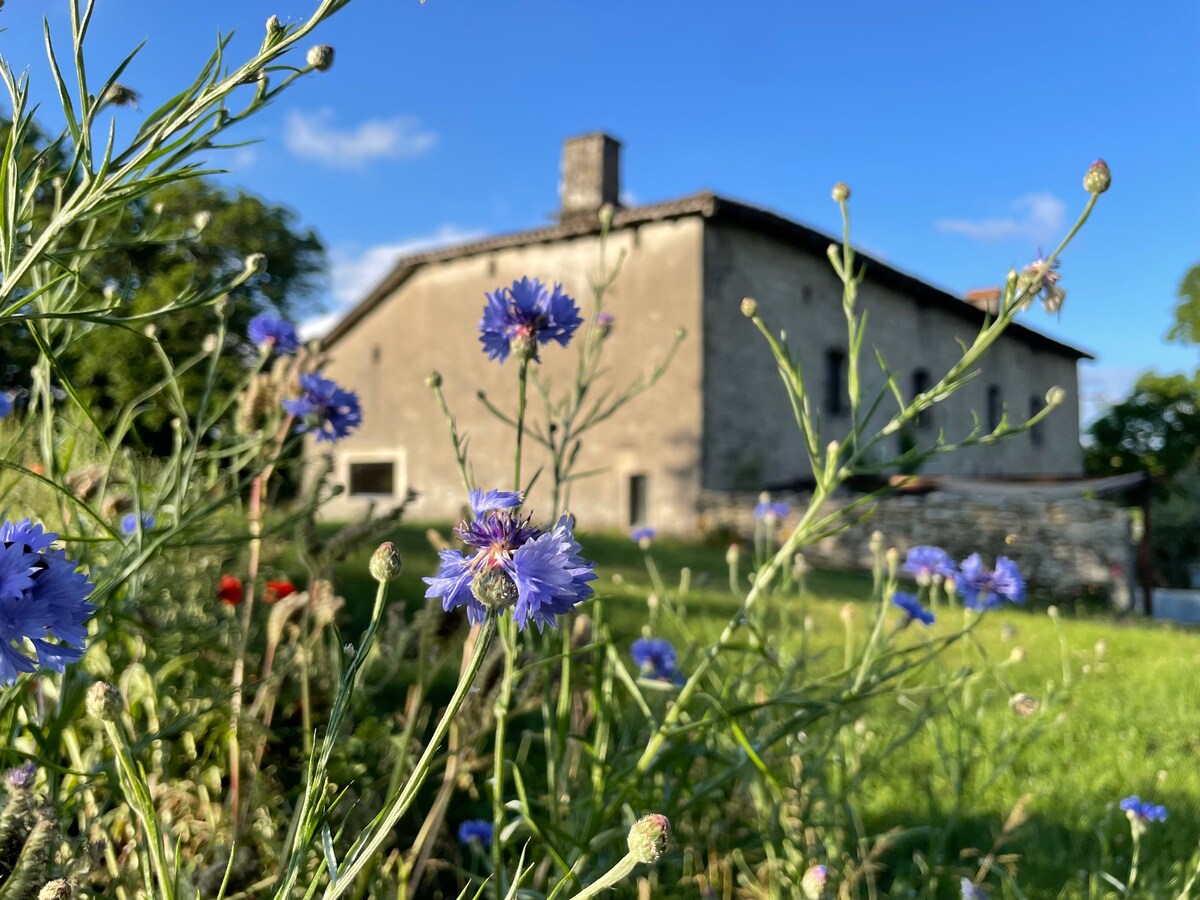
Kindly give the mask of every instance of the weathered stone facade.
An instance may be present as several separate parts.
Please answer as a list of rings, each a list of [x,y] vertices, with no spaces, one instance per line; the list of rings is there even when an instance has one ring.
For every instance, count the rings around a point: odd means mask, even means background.
[[[1035,492],[965,493],[952,488],[920,494],[892,494],[881,499],[869,519],[803,550],[810,563],[849,569],[871,568],[870,536],[877,530],[884,534],[885,545],[905,553],[915,545],[940,546],[958,561],[978,551],[989,566],[999,554],[1015,560],[1033,591],[1064,597],[1085,593],[1103,592],[1122,608],[1130,608],[1135,551],[1132,519],[1127,511],[1107,501],[1081,497],[1045,498]],[[706,492],[702,499],[701,527],[709,531],[728,531],[745,536],[754,533],[753,511],[758,496],[750,493]],[[789,502],[793,512],[781,525],[786,530],[807,507],[810,497],[805,494],[777,494],[772,498]],[[820,514],[830,514],[846,505],[848,498],[827,501]]]
[[[787,396],[761,335],[738,311],[742,296],[755,296],[770,327],[786,331],[823,417],[823,441],[843,436],[846,414],[822,406],[830,388],[829,353],[844,352],[846,337],[839,285],[824,255],[831,238],[762,210],[704,193],[665,203],[616,210],[608,240],[609,262],[623,254],[623,266],[605,301],[617,324],[606,344],[606,388],[618,389],[663,359],[679,326],[688,334],[662,382],[592,433],[576,470],[597,472],[571,486],[570,508],[586,527],[627,527],[639,518],[667,532],[688,533],[698,529],[702,492],[800,485],[811,475]],[[461,507],[463,494],[444,419],[424,379],[435,369],[443,373],[446,398],[469,438],[476,480],[480,485],[509,487],[513,430],[488,414],[474,395],[482,388],[499,407],[513,410],[517,366],[488,361],[476,337],[485,293],[525,275],[559,283],[587,309],[600,256],[599,216],[579,210],[580,198],[616,197],[615,142],[597,134],[569,142],[566,163],[586,170],[563,172],[564,209],[559,224],[400,260],[391,274],[329,336],[330,376],[361,394],[365,424],[333,448],[336,475],[351,488],[326,509],[331,517],[357,516],[365,504],[419,492],[410,514],[421,519],[454,519]],[[1023,419],[1053,384],[1065,389],[1068,400],[1038,432],[999,446],[935,460],[928,470],[976,473],[1076,475],[1082,467],[1077,428],[1077,351],[1018,325],[999,341],[980,374],[961,394],[935,407],[915,435],[931,442],[942,428],[951,441],[971,431],[973,410],[1006,406],[1012,419]],[[859,294],[870,319],[862,364],[868,393],[882,386],[874,350],[881,351],[909,393],[921,372],[936,380],[958,357],[957,339],[970,341],[984,319],[980,310],[865,256],[867,276]],[[575,365],[574,350],[546,346],[537,376],[562,385]],[[527,442],[526,473],[547,462],[537,445]],[[530,499],[534,509],[548,506],[545,474]],[[531,390],[533,427],[541,420],[537,390]],[[589,195],[586,177],[602,180]]]

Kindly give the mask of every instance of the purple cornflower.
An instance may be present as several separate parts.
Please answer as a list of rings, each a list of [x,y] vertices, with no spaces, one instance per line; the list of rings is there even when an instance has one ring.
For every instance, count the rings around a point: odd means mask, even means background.
[[[596,319],[596,323],[602,337],[607,337],[613,330],[615,323],[615,316],[606,310],[599,312]]]
[[[246,332],[250,340],[263,349],[271,350],[281,355],[289,355],[296,352],[301,345],[295,326],[289,321],[265,313],[251,318]]]
[[[441,567],[435,577],[422,579],[429,585],[425,597],[441,597],[445,611],[465,604],[471,624],[482,623],[490,610],[499,611],[511,607],[518,628],[524,630],[532,620],[541,632],[545,626],[556,626],[558,615],[567,613],[594,593],[587,582],[595,579],[594,564],[584,560],[573,534],[573,519],[567,514],[546,530],[531,524],[531,516],[521,517],[518,510],[523,498],[520,493],[473,490],[469,498],[475,519],[462,522],[454,531],[472,551],[468,557],[456,549],[440,550]]]
[[[1027,307],[1034,296],[1039,296],[1046,311],[1052,315],[1058,312],[1065,300],[1066,290],[1059,286],[1060,276],[1058,269],[1061,262],[1057,259],[1048,264],[1043,253],[1039,249],[1039,256],[1022,270],[1020,285],[1023,289],[1029,287],[1034,291],[1022,306]]]
[[[35,778],[37,769],[35,763],[28,759],[27,761],[15,767],[8,770],[6,774],[8,782],[12,787],[19,788],[23,788],[31,785]]]
[[[58,536],[25,519],[18,523],[6,522],[0,527],[0,685],[13,684],[21,674],[35,671],[38,666],[60,672],[82,656],[87,637],[86,623],[97,607],[85,601],[93,588],[75,562],[67,558],[64,551],[49,549]],[[32,647],[36,661],[28,655],[27,646]]]
[[[477,841],[482,848],[486,849],[490,847],[493,837],[494,828],[492,822],[482,819],[464,820],[459,827],[457,835],[461,844],[469,846],[473,841]]]
[[[138,517],[135,513],[129,513],[121,520],[121,528],[124,535],[132,535],[137,532],[139,523]],[[150,531],[156,526],[156,518],[151,513],[141,513],[141,529],[144,531]]]
[[[14,405],[10,395],[5,392],[0,392],[0,419],[3,419],[12,413]]]
[[[827,880],[827,867],[823,865],[816,865],[809,868],[802,877],[801,888],[804,897],[808,900],[812,900],[824,896],[824,891]]]
[[[644,541],[647,546],[656,536],[656,529],[652,527],[647,526],[633,529],[630,534],[630,537],[633,542],[642,545]]]
[[[561,285],[555,284],[552,289],[537,280],[526,277],[514,282],[511,289],[502,287],[486,295],[487,301],[479,326],[481,343],[489,358],[504,361],[512,351],[525,360],[538,361],[537,346],[554,340],[565,347],[583,321],[574,300],[562,290]]]
[[[908,553],[902,569],[914,575],[921,584],[928,584],[934,576],[943,577],[949,577],[955,575],[955,567],[948,553],[939,547],[926,545],[912,547]]]
[[[970,879],[963,877],[961,880],[961,900],[989,900],[989,896],[986,890],[980,886],[976,886]]]
[[[1142,801],[1136,794],[1121,800],[1119,806],[1121,810],[1125,811],[1131,820],[1136,820],[1143,826],[1155,821],[1166,821],[1168,812],[1164,806]]]
[[[914,621],[919,621],[927,626],[933,624],[936,618],[934,613],[923,606],[915,595],[902,592],[895,592],[892,597],[892,603],[903,611],[905,615],[905,626]]]
[[[789,503],[782,501],[761,500],[755,507],[755,518],[760,520],[772,518],[776,521],[781,521],[786,518],[790,510]]]
[[[346,436],[362,422],[360,401],[356,393],[339,387],[335,382],[315,372],[299,376],[299,382],[302,392],[298,398],[283,401],[284,409],[299,420],[298,431],[315,431],[317,442],[334,442]]]
[[[975,553],[961,562],[961,571],[955,576],[957,591],[966,607],[978,611],[1001,607],[1005,601],[1020,603],[1024,601],[1025,584],[1014,561],[1002,556],[997,557],[995,570],[988,570],[983,567],[979,553]]]
[[[682,681],[682,676],[677,667],[677,653],[672,644],[667,640],[659,638],[639,638],[632,643],[630,651],[631,656],[643,676],[650,679],[677,683]]]

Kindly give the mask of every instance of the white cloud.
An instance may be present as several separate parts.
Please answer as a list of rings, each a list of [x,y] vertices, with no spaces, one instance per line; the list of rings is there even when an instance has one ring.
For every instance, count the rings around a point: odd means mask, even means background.
[[[1110,406],[1124,400],[1130,393],[1139,376],[1146,371],[1148,367],[1128,366],[1092,366],[1084,365],[1079,368],[1080,413],[1081,425],[1085,428]]]
[[[303,338],[308,339],[323,335],[347,313],[352,306],[364,298],[385,276],[400,258],[450,245],[467,242],[481,237],[483,233],[446,224],[433,233],[387,244],[374,245],[363,248],[334,248],[330,255],[331,291],[335,308],[330,312],[302,322],[299,329]]]
[[[937,229],[945,233],[960,234],[982,242],[993,242],[1008,239],[1027,239],[1037,242],[1047,242],[1060,236],[1064,221],[1065,203],[1053,195],[1045,193],[1034,193],[1021,196],[1010,205],[1015,215],[977,220],[955,219],[942,219],[934,223]]]
[[[288,114],[284,137],[287,148],[295,155],[340,168],[359,168],[376,159],[409,160],[423,155],[436,145],[438,137],[434,132],[423,128],[416,118],[403,116],[386,119],[369,119],[351,128],[339,129],[334,125],[334,110],[327,108],[311,112],[295,110]]]

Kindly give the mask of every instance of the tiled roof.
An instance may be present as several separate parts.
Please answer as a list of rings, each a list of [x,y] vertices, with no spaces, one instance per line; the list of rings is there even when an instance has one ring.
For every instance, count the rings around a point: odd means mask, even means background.
[[[709,190],[665,202],[615,209],[612,226],[614,230],[643,223],[695,215],[736,224],[765,233],[823,257],[828,246],[836,239],[817,230],[768,210],[718,196]],[[326,347],[332,346],[397,289],[423,265],[472,256],[508,248],[545,243],[598,233],[601,225],[596,215],[587,215],[568,219],[552,225],[474,241],[416,254],[400,259],[376,287],[329,332],[324,341]],[[867,277],[923,303],[964,319],[977,326],[983,322],[984,312],[946,291],[859,252],[857,257],[866,264]],[[1015,321],[1007,330],[1010,335],[1039,349],[1057,353],[1075,359],[1092,358],[1091,354],[1061,342]]]

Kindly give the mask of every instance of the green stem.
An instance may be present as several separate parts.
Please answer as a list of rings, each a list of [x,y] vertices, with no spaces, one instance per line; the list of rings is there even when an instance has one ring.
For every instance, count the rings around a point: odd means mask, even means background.
[[[1140,837],[1139,828],[1136,822],[1132,829],[1133,848],[1129,876],[1125,888],[1126,897],[1131,895],[1138,875],[1140,856]]]
[[[500,838],[503,830],[504,820],[504,783],[506,754],[507,722],[512,696],[512,689],[515,676],[516,648],[516,634],[515,623],[510,617],[499,625],[504,653],[504,666],[499,693],[494,708],[495,720],[493,756],[492,815],[494,835],[491,844],[491,858],[493,869],[493,877],[497,879],[498,896],[506,890],[502,842]]]
[[[516,431],[514,473],[514,491],[521,492],[522,486],[521,476],[524,424],[526,409],[527,377],[528,373],[528,360],[523,358],[520,363],[518,381],[518,404],[516,420]]]
[[[134,761],[127,737],[119,722],[105,721],[104,726],[114,750],[124,792],[140,821],[147,837],[148,851],[163,900],[174,900],[174,883],[169,871],[164,841],[150,794],[143,775]]]
[[[571,900],[584,900],[597,896],[602,892],[614,887],[632,873],[637,864],[637,861],[630,852],[599,879],[574,896]]]
[[[340,873],[336,881],[330,883],[323,894],[324,900],[333,900],[351,890],[355,878],[372,860],[390,835],[391,830],[413,803],[421,786],[427,778],[433,759],[451,724],[457,715],[481,667],[497,627],[497,614],[489,614],[476,639],[476,645],[471,658],[448,705],[415,767],[413,774],[398,795],[393,799],[372,829],[370,837],[352,852],[349,863]]]

